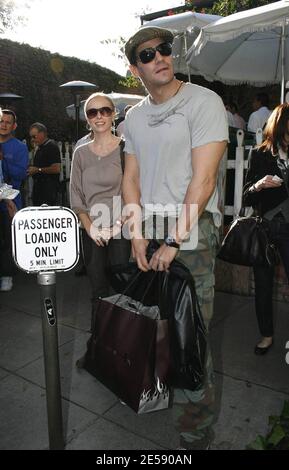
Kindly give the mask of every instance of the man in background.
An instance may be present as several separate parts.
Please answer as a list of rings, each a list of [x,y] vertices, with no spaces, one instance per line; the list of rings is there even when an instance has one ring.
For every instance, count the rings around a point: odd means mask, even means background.
[[[125,117],[127,113],[132,107],[132,105],[127,105],[124,109],[124,118],[119,124],[117,127],[116,132],[118,137],[124,138],[124,131]]]
[[[26,177],[29,158],[27,146],[19,140],[14,137],[14,132],[17,127],[17,121],[16,114],[11,109],[3,109],[0,121],[0,141],[2,158],[1,163],[2,170],[1,183],[6,183],[12,186],[14,189],[21,190],[21,186]],[[0,270],[1,282],[0,290],[4,292],[12,290],[13,284],[13,274],[15,270],[14,263],[12,258],[11,229],[11,224],[12,218],[18,209],[22,207],[21,193],[19,192],[18,196],[12,201],[3,201],[0,203],[1,231],[1,238],[2,242],[1,251],[1,266]]]
[[[254,111],[249,117],[247,128],[248,128],[248,131],[255,132],[260,128],[263,129],[271,113],[272,112],[268,109],[269,103],[269,96],[265,93],[259,93],[255,95],[252,104]]]
[[[57,205],[59,185],[59,177],[61,169],[61,160],[60,153],[57,143],[48,138],[46,125],[36,122],[30,126],[29,132],[32,142],[38,147],[35,154],[33,164],[28,169],[28,174],[33,177],[33,190],[32,195],[33,205],[38,206],[45,204],[52,206]]]

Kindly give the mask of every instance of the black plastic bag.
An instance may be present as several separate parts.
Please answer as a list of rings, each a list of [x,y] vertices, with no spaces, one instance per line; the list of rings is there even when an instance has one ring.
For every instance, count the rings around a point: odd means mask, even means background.
[[[194,390],[201,388],[205,377],[205,362],[206,358],[207,334],[199,305],[197,300],[193,277],[187,267],[175,259],[170,266],[169,273],[149,271],[140,273],[137,282],[133,283],[132,287],[126,290],[126,294],[145,305],[159,305],[161,319],[168,319],[170,344],[170,385],[179,388]],[[135,277],[139,271],[135,262],[125,266],[114,266],[111,275],[111,281],[115,291],[122,292],[129,281]],[[160,245],[154,239],[149,245],[147,252],[149,259]],[[150,289],[146,288],[150,283]]]

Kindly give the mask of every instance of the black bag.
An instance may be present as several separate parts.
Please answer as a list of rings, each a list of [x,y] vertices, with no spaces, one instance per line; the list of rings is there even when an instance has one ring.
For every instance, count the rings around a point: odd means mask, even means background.
[[[169,272],[158,272],[145,296],[143,294],[148,284],[148,279],[152,275],[152,271],[141,273],[136,284],[127,290],[127,295],[136,300],[143,300],[144,305],[159,305],[161,318],[168,320],[170,345],[170,375],[169,384],[175,387],[196,390],[202,387],[205,376],[205,362],[207,343],[207,334],[199,305],[197,300],[193,278],[188,268],[181,262],[174,260],[170,266]],[[110,279],[115,291],[122,291],[127,284],[128,280],[136,276],[138,270],[135,263],[131,263],[126,267],[114,266]],[[160,246],[157,241],[151,240],[147,250],[148,260]]]
[[[142,303],[122,294],[97,300],[94,306],[93,317],[92,335],[88,342],[83,367],[99,380],[137,413],[144,413],[169,408],[169,389],[168,385],[169,365],[169,353],[168,320],[160,320],[158,307],[145,307]]]
[[[258,216],[254,217],[239,217],[230,224],[229,230],[224,238],[217,256],[218,258],[233,264],[248,266],[273,266],[279,263],[278,253],[274,244],[270,239],[270,222],[267,220]]]

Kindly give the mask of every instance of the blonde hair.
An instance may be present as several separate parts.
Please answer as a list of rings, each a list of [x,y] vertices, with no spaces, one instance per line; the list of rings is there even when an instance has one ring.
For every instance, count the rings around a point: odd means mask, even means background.
[[[102,92],[96,92],[94,93],[88,97],[84,105],[84,112],[86,119],[87,117],[86,112],[89,102],[93,99],[99,97],[105,98],[110,104],[115,114],[116,114],[116,108],[114,103],[112,99],[104,93]]]

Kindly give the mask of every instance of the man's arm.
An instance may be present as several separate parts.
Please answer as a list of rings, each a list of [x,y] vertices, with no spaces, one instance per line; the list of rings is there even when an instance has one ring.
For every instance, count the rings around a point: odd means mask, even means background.
[[[40,168],[39,167],[31,166],[27,170],[29,175],[32,176],[36,174],[59,174],[61,170],[61,164],[59,163],[54,163],[49,166]]]
[[[10,200],[6,199],[5,201],[8,213],[10,218],[12,219],[16,213],[17,211],[17,207],[13,201],[14,200]]]
[[[139,269],[145,271],[149,270],[149,265],[146,258],[146,249],[149,242],[142,237],[141,225],[142,227],[140,196],[139,168],[136,156],[131,154],[127,154],[125,160],[125,168],[122,186],[122,190],[125,206],[125,211],[124,216],[126,216],[129,229],[131,235],[133,255],[136,259]]]
[[[49,175],[53,175],[60,174],[61,170],[61,160],[60,151],[57,144],[54,142],[50,141],[47,145],[49,145],[49,155],[48,153],[49,159],[45,161],[51,164],[49,164],[45,167],[41,167],[41,168],[34,166],[30,166],[28,169],[28,173],[31,177],[32,176],[38,173],[48,174]],[[48,148],[47,146],[47,150],[48,152]]]
[[[179,217],[176,225],[170,234],[180,244],[189,234],[203,212],[215,188],[216,184],[219,165],[225,150],[227,144],[226,140],[221,142],[214,142],[192,149],[192,167],[193,175],[186,192],[181,213]],[[177,254],[177,248],[171,247],[163,244],[154,254],[150,262],[150,267],[155,270],[168,270],[170,264]],[[197,211],[194,208],[196,203]]]

